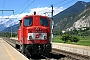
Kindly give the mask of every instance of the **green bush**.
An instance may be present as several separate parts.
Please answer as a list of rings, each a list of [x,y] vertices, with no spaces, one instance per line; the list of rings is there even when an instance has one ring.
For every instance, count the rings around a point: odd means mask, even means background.
[[[61,40],[65,42],[64,43],[68,42],[68,41],[70,38],[68,34],[64,34],[66,35],[63,35],[61,39],[63,39]]]
[[[78,42],[79,40],[79,38],[75,36],[71,36],[68,34],[64,34],[61,39],[63,41],[65,42],[63,43],[69,42],[67,41],[74,42]]]
[[[79,38],[75,36],[71,36],[70,39],[71,42],[78,42],[79,40]]]

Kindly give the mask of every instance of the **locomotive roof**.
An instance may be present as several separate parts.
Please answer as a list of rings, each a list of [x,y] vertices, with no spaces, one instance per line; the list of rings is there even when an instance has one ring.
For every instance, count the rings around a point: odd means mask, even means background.
[[[36,15],[27,15],[22,18],[28,17],[32,17],[36,16],[43,17],[50,18],[48,16]]]

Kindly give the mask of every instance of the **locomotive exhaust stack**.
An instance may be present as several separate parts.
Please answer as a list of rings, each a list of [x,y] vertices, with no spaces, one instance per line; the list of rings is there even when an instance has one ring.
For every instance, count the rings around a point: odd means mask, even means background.
[[[34,11],[34,15],[36,15],[36,11]]]

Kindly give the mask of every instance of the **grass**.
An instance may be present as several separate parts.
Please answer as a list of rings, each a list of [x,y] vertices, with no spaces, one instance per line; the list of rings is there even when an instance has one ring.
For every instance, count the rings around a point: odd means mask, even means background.
[[[79,40],[80,39],[77,43],[68,41],[67,44],[72,44],[79,45],[90,46],[90,36],[86,36],[83,38],[82,36],[78,36]],[[65,42],[61,40],[61,36],[57,35],[58,36],[54,36],[53,41],[54,42],[59,43],[63,43]]]

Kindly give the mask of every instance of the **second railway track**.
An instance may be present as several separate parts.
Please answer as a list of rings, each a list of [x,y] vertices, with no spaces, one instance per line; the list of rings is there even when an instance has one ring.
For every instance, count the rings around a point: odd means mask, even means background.
[[[48,56],[40,55],[35,55],[27,58],[31,59],[30,60],[34,59],[38,59],[41,60],[39,59],[51,60],[49,59],[56,60],[90,60],[90,56],[83,55],[69,52],[62,50],[56,49],[52,49],[52,51]],[[6,38],[4,36],[3,40],[4,40],[8,43],[15,48],[15,43],[16,45],[17,40]]]

